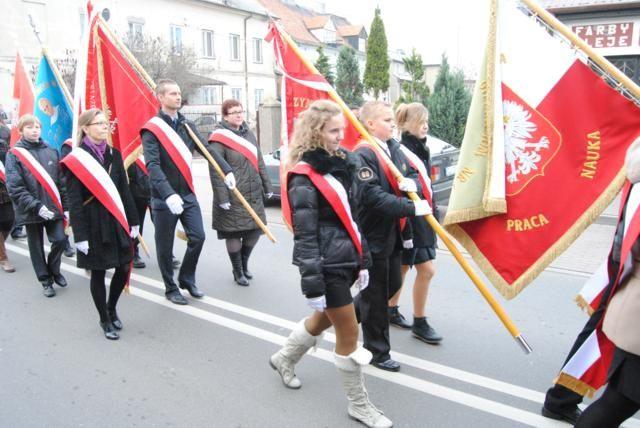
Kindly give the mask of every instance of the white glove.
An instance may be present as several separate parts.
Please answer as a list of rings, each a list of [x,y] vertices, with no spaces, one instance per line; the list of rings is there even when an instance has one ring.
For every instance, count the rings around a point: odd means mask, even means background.
[[[138,225],[136,225],[131,227],[130,236],[132,239],[136,239],[140,234],[140,226]]]
[[[324,295],[320,296],[311,298],[307,298],[307,304],[313,309],[320,312],[323,312],[326,307],[326,299]]]
[[[356,282],[356,284],[359,290],[362,291],[368,287],[369,283],[369,273],[367,269],[364,269],[359,271],[358,278]]]
[[[428,202],[424,200],[420,200],[418,201],[414,201],[415,211],[415,216],[423,216],[432,214],[432,209]]]
[[[233,173],[228,173],[225,177],[224,182],[227,187],[232,190],[233,189],[236,187],[236,182],[235,177]]]
[[[270,192],[266,194],[267,199],[271,199],[274,195],[274,193],[272,192]]]
[[[88,255],[89,248],[89,244],[88,241],[81,241],[75,243],[75,246],[78,251],[84,253],[82,254]]]
[[[417,192],[417,186],[414,180],[406,178],[403,178],[399,183],[399,189],[404,192],[413,192],[413,193]]]
[[[70,211],[64,211],[64,217],[67,222],[69,222],[69,217],[70,219],[69,212]]]
[[[413,240],[411,239],[409,240],[404,240],[403,243],[403,248],[406,249],[412,249],[414,247]]]
[[[45,220],[51,220],[54,216],[55,214],[46,207],[47,206],[42,205],[38,212],[38,215]]]
[[[183,206],[183,202],[180,196],[176,194],[171,194],[165,201],[170,211],[175,215],[180,215],[184,211]]]
[[[223,209],[224,210],[229,210],[231,206],[230,202],[226,202],[226,203],[219,204],[219,207]]]

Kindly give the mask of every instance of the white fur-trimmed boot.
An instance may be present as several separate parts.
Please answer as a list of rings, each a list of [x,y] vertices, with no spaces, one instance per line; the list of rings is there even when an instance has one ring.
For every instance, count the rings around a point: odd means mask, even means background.
[[[367,391],[364,385],[364,379],[362,373],[362,365],[366,365],[371,361],[372,355],[369,351],[364,348],[360,347],[349,356],[342,356],[334,353],[335,364],[339,373],[349,402],[348,409],[349,416],[357,420],[370,428],[389,428],[393,426],[392,421],[385,417],[382,411],[378,409],[370,402]]]
[[[295,375],[294,369],[296,365],[308,350],[315,346],[320,339],[322,335],[314,336],[309,333],[304,325],[305,319],[302,319],[292,331],[282,348],[277,352],[271,356],[269,362],[271,367],[279,373],[285,386],[292,389],[299,389],[301,386],[301,382]]]

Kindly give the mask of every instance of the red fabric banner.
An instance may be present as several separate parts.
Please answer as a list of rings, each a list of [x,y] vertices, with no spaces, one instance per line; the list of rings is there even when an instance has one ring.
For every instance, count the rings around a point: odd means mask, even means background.
[[[29,76],[22,58],[20,54],[16,53],[16,59],[14,76],[13,97],[17,104],[16,110],[18,115],[18,118],[26,114],[33,114],[34,110],[34,97],[35,99],[33,84]],[[10,144],[11,148],[20,138],[20,137],[17,127],[17,118],[14,118],[13,126],[11,130]]]

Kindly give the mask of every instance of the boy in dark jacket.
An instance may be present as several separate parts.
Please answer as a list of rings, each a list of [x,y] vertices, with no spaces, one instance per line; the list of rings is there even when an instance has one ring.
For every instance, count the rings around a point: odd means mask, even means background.
[[[52,286],[54,282],[64,288],[68,283],[60,271],[61,257],[65,244],[64,219],[69,216],[66,212],[66,191],[59,163],[59,156],[57,150],[51,148],[40,138],[41,124],[34,115],[25,115],[17,122],[21,138],[7,156],[6,168],[7,186],[16,211],[16,226],[26,225],[27,235],[30,257],[38,280],[43,286],[43,292],[46,297],[53,297],[56,293]],[[51,251],[45,260],[43,230],[46,230],[48,240],[51,244]]]

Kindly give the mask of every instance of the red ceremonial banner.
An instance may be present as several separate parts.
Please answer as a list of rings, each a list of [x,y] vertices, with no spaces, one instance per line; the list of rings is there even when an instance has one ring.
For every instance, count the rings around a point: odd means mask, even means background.
[[[34,110],[34,99],[35,97],[33,84],[29,76],[22,58],[20,54],[16,53],[16,59],[14,76],[13,97],[17,104],[17,108],[18,118],[14,118],[13,126],[11,130],[10,144],[11,148],[20,138],[20,137],[17,127],[17,119],[26,114],[33,114]]]

